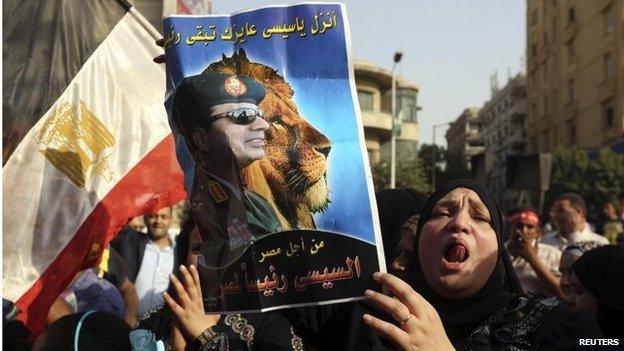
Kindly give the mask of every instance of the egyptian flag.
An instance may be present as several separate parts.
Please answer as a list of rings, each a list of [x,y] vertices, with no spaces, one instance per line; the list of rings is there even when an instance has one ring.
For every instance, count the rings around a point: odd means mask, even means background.
[[[3,39],[4,61],[3,72],[3,298],[14,301],[21,311],[18,316],[35,334],[43,329],[48,309],[79,270],[95,265],[101,251],[130,218],[174,204],[185,198],[183,174],[175,157],[173,140],[164,107],[165,81],[164,65],[155,64],[151,59],[163,51],[154,44],[154,38],[161,37],[136,10],[122,0],[4,0],[3,5],[4,26]]]

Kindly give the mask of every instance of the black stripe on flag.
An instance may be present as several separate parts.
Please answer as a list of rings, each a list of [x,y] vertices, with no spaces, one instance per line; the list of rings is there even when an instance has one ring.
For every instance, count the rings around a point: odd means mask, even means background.
[[[42,116],[57,100],[86,61],[104,40],[113,28],[131,7],[125,0],[3,0],[3,60],[3,166],[19,143]]]

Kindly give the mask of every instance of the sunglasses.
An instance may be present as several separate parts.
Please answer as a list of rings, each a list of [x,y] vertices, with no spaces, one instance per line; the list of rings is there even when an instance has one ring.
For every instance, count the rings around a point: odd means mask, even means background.
[[[218,119],[227,117],[234,123],[240,125],[248,125],[254,122],[258,118],[264,118],[264,112],[259,108],[238,108],[225,113],[212,116],[213,122]]]

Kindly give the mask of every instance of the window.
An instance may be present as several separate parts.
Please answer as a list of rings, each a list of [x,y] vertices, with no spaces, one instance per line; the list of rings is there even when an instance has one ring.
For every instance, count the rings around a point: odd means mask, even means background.
[[[575,81],[574,79],[570,79],[568,82],[568,101],[571,102],[575,101],[576,99]]]
[[[575,13],[575,9],[574,7],[570,7],[568,10],[568,23],[572,23],[575,22],[576,18]]]
[[[417,110],[418,112],[416,92],[414,90],[406,89],[397,89],[397,115],[402,117],[402,120],[406,122],[417,123]]]
[[[531,56],[534,60],[537,56],[537,46],[536,44],[532,44],[531,49]]]
[[[614,66],[613,59],[612,55],[609,53],[604,56],[603,62],[604,60],[604,76],[605,80],[608,80],[614,77]]]
[[[550,148],[549,131],[547,128],[546,130],[544,130],[542,134],[543,144],[544,148],[548,149]]]
[[[575,50],[575,45],[574,40],[571,40],[566,43],[567,53],[568,63],[571,63],[575,57],[576,53]]]
[[[613,12],[611,6],[608,6],[603,12],[604,25],[605,31],[606,33],[613,32],[615,27],[615,21]]]
[[[603,112],[605,124],[607,128],[613,127],[615,124],[615,118],[613,106],[609,103],[605,103],[604,105],[603,103]]]
[[[551,140],[554,146],[558,145],[557,144],[557,132],[556,127],[553,127],[552,132],[552,136]]]
[[[364,111],[372,111],[373,109],[373,93],[368,91],[359,90],[357,91],[358,95],[358,98],[361,110]]]
[[[575,123],[569,123],[568,126],[569,136],[569,140],[570,144],[576,143],[577,139],[576,131],[576,127]]]
[[[531,15],[530,24],[533,25],[537,24],[538,18],[538,13],[536,9],[534,9],[531,13]]]

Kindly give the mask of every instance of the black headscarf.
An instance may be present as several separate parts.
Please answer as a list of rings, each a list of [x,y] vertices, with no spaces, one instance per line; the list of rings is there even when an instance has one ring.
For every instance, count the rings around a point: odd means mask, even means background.
[[[387,267],[390,266],[396,255],[396,250],[400,237],[400,229],[408,218],[415,214],[418,214],[422,208],[422,201],[420,196],[413,189],[385,189],[376,193],[376,197],[385,257]]]
[[[507,252],[503,244],[502,232],[503,228],[503,218],[499,205],[490,192],[475,181],[464,179],[460,179],[446,183],[435,191],[429,198],[421,214],[414,245],[413,258],[410,264],[408,276],[412,287],[430,302],[440,315],[447,334],[453,343],[461,342],[465,338],[482,322],[492,314],[509,303],[522,292],[521,288]],[[484,285],[475,295],[459,300],[450,300],[439,295],[427,283],[422,271],[418,255],[418,243],[423,226],[430,219],[433,208],[440,199],[456,188],[465,188],[475,191],[489,211],[491,218],[491,225],[497,235],[498,249],[498,259],[494,270]]]
[[[624,316],[624,268],[624,248],[619,246],[613,246],[607,245],[589,251],[580,257],[573,265],[573,269],[578,279],[584,287],[594,294],[598,300],[599,306],[597,319],[599,324],[607,337],[624,337],[624,328],[621,323]]]

